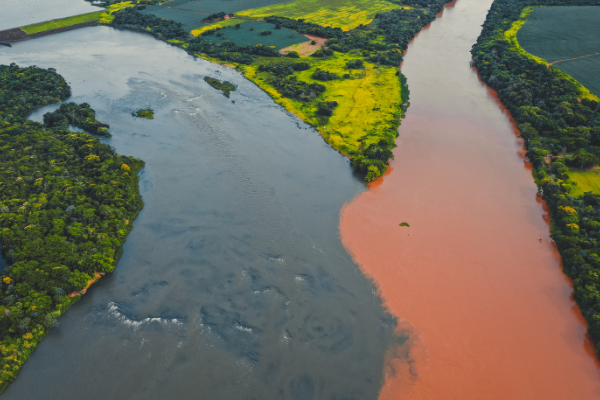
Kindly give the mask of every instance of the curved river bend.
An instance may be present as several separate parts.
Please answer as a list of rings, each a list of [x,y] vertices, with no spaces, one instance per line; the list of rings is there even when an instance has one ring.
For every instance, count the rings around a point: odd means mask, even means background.
[[[184,52],[148,35],[102,27],[92,27],[24,42],[0,50],[0,62],[56,68],[73,87],[73,101],[91,103],[99,120],[110,123],[113,138],[106,141],[122,154],[136,156],[147,162],[141,174],[141,190],[145,204],[125,245],[124,254],[113,274],[101,280],[59,320],[60,325],[51,331],[24,366],[17,379],[1,396],[3,400],[78,398],[95,399],[330,399],[376,399],[383,379],[384,356],[394,333],[395,321],[384,309],[374,287],[366,280],[343,247],[339,235],[339,209],[364,189],[364,184],[353,176],[347,159],[329,147],[315,131],[275,105],[267,95],[234,70],[192,58]],[[228,80],[239,86],[229,100],[202,80],[207,75]],[[152,121],[131,117],[131,111],[150,105],[156,112]],[[39,120],[51,107],[36,111],[31,118]]]
[[[391,360],[381,399],[524,399],[600,399],[600,369],[590,344],[585,337],[586,326],[571,298],[571,285],[561,271],[560,259],[548,235],[549,227],[529,169],[523,158],[523,143],[516,138],[515,126],[489,89],[480,82],[475,71],[469,68],[471,46],[475,43],[492,0],[459,0],[410,44],[402,69],[408,80],[411,106],[400,128],[400,135],[391,172],[343,209],[341,227],[343,242],[366,274],[375,279],[390,311],[402,318],[399,328],[414,329],[409,362]],[[398,226],[405,221],[410,224],[410,228]]]

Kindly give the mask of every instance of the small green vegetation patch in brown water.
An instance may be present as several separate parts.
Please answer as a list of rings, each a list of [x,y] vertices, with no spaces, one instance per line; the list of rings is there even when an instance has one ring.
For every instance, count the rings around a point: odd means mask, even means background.
[[[142,118],[150,119],[154,119],[154,110],[148,108],[146,109],[140,109],[135,112],[132,112],[132,116]]]
[[[221,90],[225,96],[229,98],[230,96],[230,92],[236,90],[236,86],[233,84],[227,81],[221,81],[215,78],[207,77],[203,78],[209,85],[218,90]]]

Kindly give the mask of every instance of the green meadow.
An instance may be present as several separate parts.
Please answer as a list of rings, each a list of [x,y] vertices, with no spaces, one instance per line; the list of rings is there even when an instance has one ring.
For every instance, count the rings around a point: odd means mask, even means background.
[[[600,171],[571,171],[568,173],[570,180],[577,183],[577,185],[573,185],[569,194],[572,196],[580,196],[587,192],[592,192],[596,194],[600,194]]]
[[[315,23],[324,26],[338,27],[344,30],[350,30],[362,24],[367,24],[371,22],[376,14],[397,9],[403,7],[384,0],[295,0],[289,2],[241,11],[235,14],[241,17],[258,19],[273,15],[296,19],[302,18],[309,22]]]

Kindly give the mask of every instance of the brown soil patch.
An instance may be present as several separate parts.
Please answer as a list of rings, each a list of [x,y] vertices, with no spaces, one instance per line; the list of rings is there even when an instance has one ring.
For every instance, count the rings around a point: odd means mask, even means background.
[[[66,296],[70,297],[74,297],[80,295],[82,295],[86,293],[88,288],[93,284],[98,281],[101,277],[105,275],[105,273],[103,272],[96,272],[93,279],[89,280],[85,288],[80,291],[76,291],[71,293]]]
[[[319,49],[324,47],[325,42],[329,39],[307,34],[303,36],[308,37],[308,41],[297,44],[284,48],[279,51],[282,54],[286,54],[291,51],[295,51],[299,53],[301,57],[305,57],[311,55]],[[312,46],[311,41],[315,40],[316,44]]]

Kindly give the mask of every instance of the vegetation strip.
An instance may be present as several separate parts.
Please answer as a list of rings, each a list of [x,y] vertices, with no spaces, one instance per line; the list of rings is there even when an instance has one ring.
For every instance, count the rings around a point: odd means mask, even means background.
[[[65,128],[71,124],[104,136],[108,136],[108,126],[97,121],[89,104],[63,103],[58,110],[44,116],[45,125],[27,120],[25,116],[35,108],[61,101],[72,95],[68,84],[54,69],[0,65],[0,241],[2,255],[9,264],[0,274],[0,357],[0,393],[15,379],[20,368],[58,319],[100,275],[113,271],[122,253],[122,246],[143,203],[139,193],[137,172],[145,165],[138,159],[118,155],[112,148],[86,133],[69,131]]]
[[[222,29],[218,24],[212,29],[193,31],[191,36],[178,22],[139,12],[140,7],[125,9],[115,15],[113,26],[147,32],[182,48],[191,54],[213,61],[236,67],[289,111],[315,126],[328,143],[351,159],[353,168],[362,173],[367,181],[375,180],[385,172],[394,147],[404,103],[398,69],[407,45],[421,29],[433,20],[448,0],[402,0],[392,4],[383,0],[375,2],[352,2],[356,7],[363,7],[369,18],[360,21],[373,21],[367,25],[359,24],[352,30],[343,31],[349,27],[336,21],[326,26],[302,19],[291,19],[284,15],[289,7],[297,10],[310,5],[319,8],[345,7],[349,3],[344,0],[333,0],[318,4],[311,0],[300,0],[273,6],[281,14],[268,16],[263,19],[273,27],[265,31],[277,32],[286,28],[301,34],[309,34],[328,39],[323,47],[315,51],[307,58],[294,51],[280,54],[275,46],[266,46],[261,43],[250,45],[229,33],[244,26]],[[237,17],[263,16],[257,9],[235,13]],[[216,40],[210,36],[224,35],[227,40]]]
[[[516,33],[524,24],[534,5],[563,5],[568,6],[590,4],[600,5],[600,1],[544,0],[540,1],[526,0],[495,0],[488,14],[482,33],[472,51],[474,64],[478,69],[483,81],[498,92],[499,97],[515,119],[527,147],[527,156],[533,164],[533,175],[549,207],[552,221],[552,236],[557,245],[563,261],[564,272],[573,279],[575,292],[574,297],[588,323],[588,332],[600,356],[600,195],[594,182],[586,176],[594,172],[582,172],[599,164],[600,150],[600,103],[573,78],[542,60],[525,52],[516,41]],[[587,188],[597,192],[577,190],[578,182],[587,182]],[[571,34],[585,34],[585,32],[571,32]],[[570,167],[581,172],[570,171]]]

